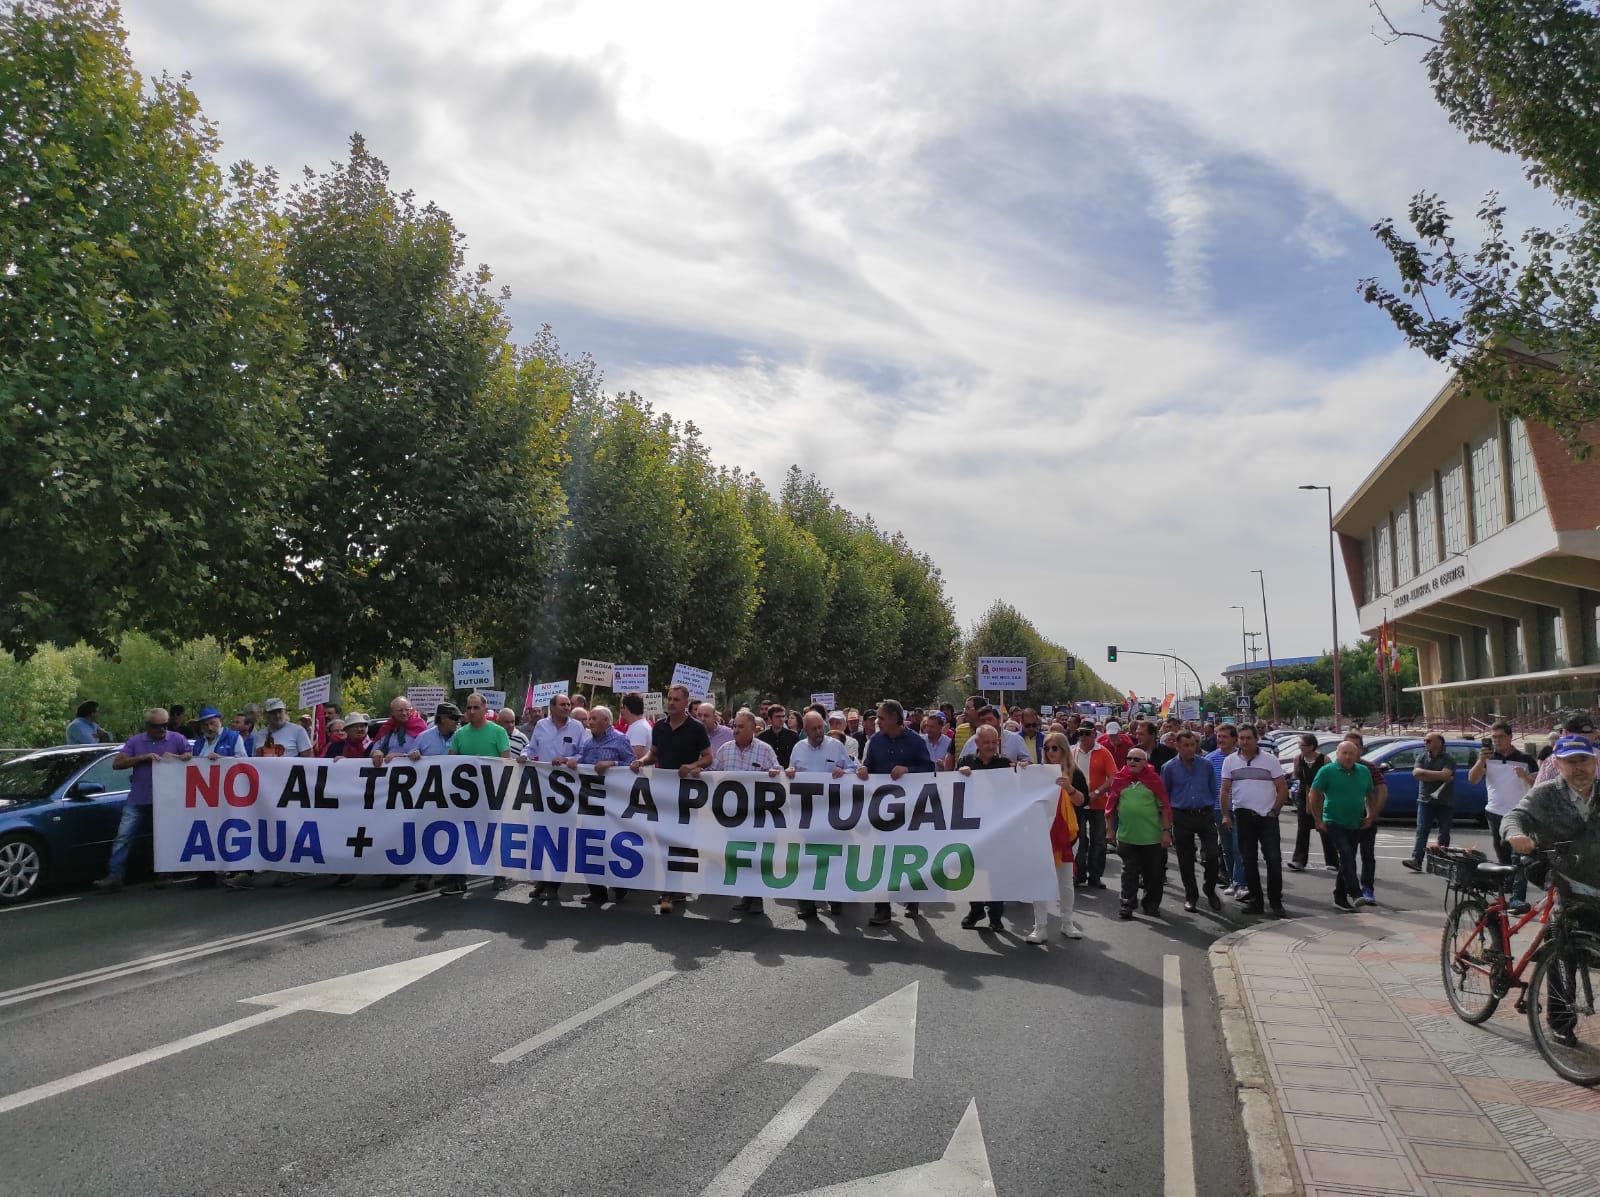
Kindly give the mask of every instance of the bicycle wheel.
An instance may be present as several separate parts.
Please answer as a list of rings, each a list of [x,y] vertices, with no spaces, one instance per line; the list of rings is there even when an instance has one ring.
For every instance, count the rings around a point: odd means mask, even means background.
[[[1498,920],[1485,921],[1488,908],[1482,897],[1471,896],[1460,899],[1447,916],[1441,947],[1441,971],[1446,994],[1458,1017],[1470,1024],[1482,1023],[1494,1014],[1499,1000],[1493,981],[1496,970],[1503,967],[1502,935]]]
[[[1585,1087],[1600,1084],[1600,1017],[1596,1005],[1596,991],[1600,989],[1600,940],[1586,934],[1566,934],[1564,942],[1554,943],[1541,955],[1529,987],[1527,1007],[1529,1022],[1536,1046],[1550,1067],[1565,1079]]]

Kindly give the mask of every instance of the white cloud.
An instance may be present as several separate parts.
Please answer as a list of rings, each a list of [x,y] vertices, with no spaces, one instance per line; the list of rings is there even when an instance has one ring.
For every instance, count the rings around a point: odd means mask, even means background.
[[[321,3],[130,0],[124,10],[141,67],[188,69],[231,154],[293,170],[337,155],[353,127],[392,165],[395,183],[441,203],[528,311],[553,304],[688,338],[745,346],[743,359],[691,361],[671,352],[610,369],[610,379],[701,425],[716,455],[777,483],[790,460],[816,471],[846,504],[901,529],[939,562],[964,622],[1003,596],[1092,660],[1100,643],[1180,651],[1209,679],[1238,653],[1230,602],[1258,603],[1250,568],[1266,568],[1279,655],[1316,651],[1326,644],[1326,549],[1318,497],[1293,490],[1303,480],[1350,491],[1439,384],[1436,369],[1401,350],[1376,312],[1370,346],[1334,364],[1217,312],[1214,298],[1238,268],[1215,238],[1224,173],[1246,160],[1276,170],[1296,199],[1294,244],[1269,246],[1286,274],[1345,255],[1337,228],[1401,212],[1412,190],[1435,186],[1466,210],[1490,186],[1525,192],[1510,165],[1451,131],[1433,103],[1412,45],[1380,46],[1365,1],[1198,0],[1178,5],[1022,3],[630,4],[389,3],[382,9]],[[977,144],[1019,116],[1125,145],[1128,183],[1028,144],[1036,158],[990,161],[960,195],[951,190],[940,155]],[[1088,214],[1147,212],[1154,246],[1090,244]],[[1130,659],[1109,673],[1118,683],[1153,690],[1160,667]],[[1168,267],[1160,288],[1147,285],[1130,263],[1142,250]],[[1349,291],[1304,298],[1308,324],[1323,303],[1360,304]],[[1021,218],[1011,208],[1038,190],[1053,208]],[[887,388],[858,381],[879,368],[899,382]],[[1354,627],[1341,579],[1342,628]]]

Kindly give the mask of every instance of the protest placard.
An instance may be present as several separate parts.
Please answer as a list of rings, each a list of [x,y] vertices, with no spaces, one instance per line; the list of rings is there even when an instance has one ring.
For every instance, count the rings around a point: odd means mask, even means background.
[[[482,689],[480,692],[484,699],[486,705],[493,714],[506,706],[506,691],[502,690]]]
[[[539,683],[533,687],[533,706],[547,708],[554,696],[562,694],[570,694],[570,685],[568,681],[551,682]]]
[[[646,714],[650,718],[654,719],[665,715],[665,709],[663,696],[662,692],[647,692],[642,695]]]
[[[819,692],[810,694],[810,702],[814,705],[821,705],[830,711],[836,708],[835,694],[832,692]]]
[[[331,675],[325,675],[305,681],[301,681],[298,688],[300,709],[309,708],[328,702],[331,694]]]
[[[415,710],[425,718],[432,719],[439,704],[446,700],[447,689],[442,686],[408,686],[405,694]]]
[[[648,689],[648,665],[613,665],[610,688],[619,695],[635,692],[642,694]]]
[[[980,656],[978,660],[978,670],[977,687],[979,691],[1021,691],[1027,689],[1027,658],[1018,656]]]
[[[454,686],[458,689],[475,689],[485,686],[492,686],[494,682],[494,665],[493,658],[465,658],[453,660],[453,674]]]
[[[610,686],[612,682],[613,664],[610,662],[586,659],[579,659],[576,678],[579,685]]]
[[[672,685],[682,685],[686,687],[691,698],[703,699],[711,694],[712,672],[679,663],[675,665],[671,681]]]

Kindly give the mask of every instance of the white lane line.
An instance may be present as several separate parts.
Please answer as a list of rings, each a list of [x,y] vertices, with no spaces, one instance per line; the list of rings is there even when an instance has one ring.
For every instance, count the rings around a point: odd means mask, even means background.
[[[41,908],[59,904],[83,900],[84,895],[78,895],[39,902],[30,902],[0,907],[0,913],[14,912]]]
[[[298,1011],[299,1007],[287,1005],[269,1008],[222,1025],[41,1085],[0,1098],[0,1115],[190,1049],[281,1018]]]
[[[847,1068],[819,1070],[801,1089],[716,1176],[702,1192],[701,1197],[743,1197],[850,1074]]]
[[[111,965],[0,992],[0,1008],[179,963],[183,963],[240,947],[249,946],[287,936],[438,898],[438,890],[426,893],[379,901],[332,914],[280,925]]]
[[[656,973],[637,983],[570,1017],[542,1032],[492,1057],[490,1063],[507,1064],[517,1060],[675,976],[675,970],[665,970]]]
[[[1163,959],[1163,1019],[1164,1197],[1194,1197],[1196,1190],[1190,1108],[1190,1097],[1183,1015],[1183,1001],[1179,957],[1167,954]]]

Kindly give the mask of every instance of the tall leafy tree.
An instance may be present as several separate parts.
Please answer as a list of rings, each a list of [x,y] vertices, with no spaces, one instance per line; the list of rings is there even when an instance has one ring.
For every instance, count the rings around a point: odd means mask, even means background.
[[[1439,15],[1437,34],[1399,30],[1383,16],[1393,41],[1425,43],[1423,59],[1436,99],[1450,120],[1468,138],[1519,158],[1529,182],[1546,191],[1570,220],[1557,228],[1532,227],[1518,240],[1507,232],[1507,210],[1496,195],[1487,196],[1476,214],[1484,233],[1475,247],[1463,242],[1450,211],[1437,195],[1423,192],[1412,198],[1404,233],[1391,218],[1377,223],[1373,231],[1394,260],[1397,284],[1369,278],[1360,283],[1364,298],[1387,313],[1410,345],[1457,369],[1468,386],[1509,411],[1548,424],[1579,450],[1587,449],[1600,408],[1600,134],[1596,96],[1600,81],[1600,8],[1590,0],[1428,0]]]
[[[85,637],[103,645],[131,626],[164,635],[241,626],[258,606],[262,586],[252,552],[270,533],[272,515],[302,481],[293,392],[299,317],[278,267],[282,243],[271,176],[240,166],[228,184],[215,162],[218,137],[183,78],[142,79],[133,68],[115,6],[95,0],[29,0],[0,13],[0,410],[0,642],[15,649]]]
[[[744,651],[728,670],[730,687],[759,686],[788,702],[800,702],[822,684],[818,671],[817,648],[825,624],[836,575],[832,563],[810,531],[795,524],[755,479],[746,481],[745,510],[761,554],[760,601]]]
[[[950,673],[960,641],[959,628],[943,588],[942,574],[930,558],[912,549],[902,534],[896,533],[885,542],[891,555],[890,584],[903,615],[897,648],[890,660],[884,690],[916,703],[934,699]]]
[[[675,606],[671,642],[676,659],[724,675],[741,655],[752,633],[752,623],[760,598],[758,583],[762,567],[760,546],[753,533],[744,500],[742,478],[712,465],[693,423],[678,429],[674,455],[675,484],[685,517],[687,570],[684,599]]]
[[[447,212],[390,188],[387,168],[356,135],[347,159],[306,177],[289,195],[286,261],[306,325],[304,423],[320,449],[318,478],[308,492],[278,513],[282,585],[276,617],[266,627],[266,641],[332,675],[398,658],[416,659],[447,642],[464,609],[537,589],[549,536],[560,510],[549,464],[547,393],[520,383],[500,296],[491,292],[488,268],[466,269],[461,236]]]

